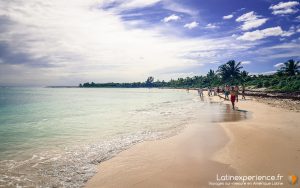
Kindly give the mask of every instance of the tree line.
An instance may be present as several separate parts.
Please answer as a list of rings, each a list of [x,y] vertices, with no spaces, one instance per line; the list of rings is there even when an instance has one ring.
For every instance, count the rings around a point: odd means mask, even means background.
[[[90,82],[84,83],[79,85],[79,87],[83,87],[116,88],[149,88],[153,87],[162,88],[205,88],[221,86],[228,85],[239,85],[251,87],[256,88],[266,88],[277,91],[300,91],[300,73],[299,69],[300,65],[300,62],[292,59],[287,61],[278,69],[276,73],[268,75],[249,75],[249,73],[243,69],[241,62],[236,62],[235,60],[231,60],[224,64],[220,65],[216,71],[210,70],[206,75],[202,76],[198,76],[174,79],[167,81],[154,80],[154,77],[150,76],[145,82],[119,83],[98,83]]]

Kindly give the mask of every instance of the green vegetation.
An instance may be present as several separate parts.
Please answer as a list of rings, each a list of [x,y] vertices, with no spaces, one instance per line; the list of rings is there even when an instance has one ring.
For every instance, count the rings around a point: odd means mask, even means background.
[[[241,74],[241,70],[243,67],[241,66],[241,62],[237,63],[233,60],[229,61],[227,63],[220,66],[219,65],[218,71],[221,78],[224,84],[225,83],[229,83],[231,85],[235,85],[239,83],[240,81]]]
[[[298,74],[299,74],[299,65],[300,67],[299,62],[300,64],[299,60],[298,62],[295,62],[295,61],[291,59],[284,63],[284,66],[280,68],[282,69],[279,70],[279,72],[281,75],[294,76]]]
[[[267,75],[249,75],[247,71],[242,70],[241,62],[238,63],[232,60],[220,66],[216,72],[214,70],[210,70],[206,76],[198,76],[182,78],[179,78],[176,80],[171,79],[169,82],[161,81],[154,81],[154,77],[148,77],[145,82],[121,83],[93,83],[95,82],[80,84],[79,87],[91,87],[114,88],[114,87],[121,88],[140,88],[144,87],[149,88],[154,87],[185,88],[204,88],[220,86],[227,84],[230,85],[239,85],[251,87],[256,88],[266,88],[270,90],[286,92],[296,91],[300,91],[300,70],[299,72],[300,63],[299,61],[289,60],[283,64],[283,65],[275,74]]]

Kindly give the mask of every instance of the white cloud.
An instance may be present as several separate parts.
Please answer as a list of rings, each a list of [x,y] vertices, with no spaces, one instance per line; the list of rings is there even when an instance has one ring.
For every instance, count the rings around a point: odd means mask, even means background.
[[[283,64],[285,63],[278,63],[274,65],[275,68],[279,68],[285,65]]]
[[[272,62],[277,61],[281,62],[282,59],[286,59],[285,60],[292,58],[290,57],[298,57],[299,55],[300,50],[299,39],[298,41],[280,42],[279,44],[275,44],[267,47],[260,47],[259,50],[256,50],[251,52],[251,56],[255,58],[255,62],[253,62],[253,64],[259,62]]]
[[[257,30],[250,32],[245,32],[241,37],[240,35],[237,39],[239,40],[254,41],[266,38],[272,36],[280,36],[284,34],[284,32],[281,28],[280,26],[276,26],[278,27],[274,27],[261,30]]]
[[[242,61],[241,63],[242,65],[246,65],[251,64],[251,61]]]
[[[295,1],[290,1],[288,2],[281,2],[276,5],[274,5],[270,6],[270,9],[275,10],[282,9],[291,8],[297,5],[299,5],[299,2]]]
[[[264,48],[267,49],[268,49],[272,51],[279,49],[287,50],[288,49],[295,49],[300,50],[300,46],[295,42],[296,43],[285,43],[281,44],[268,47]]]
[[[114,10],[118,12],[125,10],[135,9],[138,8],[142,8],[152,6],[156,4],[157,3],[161,2],[163,0],[146,0],[148,1],[142,0],[125,0],[127,1],[119,0],[103,0],[101,1],[100,2],[101,6],[104,6],[112,4],[117,5],[118,6],[115,6]]]
[[[269,19],[265,18],[261,18],[261,16],[257,15],[256,15],[254,11],[252,11],[247,13],[246,13],[242,15],[235,20],[238,22],[243,22],[243,25],[241,27],[244,31],[259,27],[260,26],[264,24]]]
[[[163,7],[168,10],[170,10],[174,12],[182,13],[187,14],[194,17],[198,15],[198,10],[196,9],[194,9],[190,7],[185,6],[183,3],[180,4],[172,0],[163,0],[162,3],[163,3]]]
[[[164,18],[163,21],[164,22],[166,23],[172,21],[176,21],[180,19],[180,16],[178,16],[174,14],[173,14],[169,16]]]
[[[259,27],[260,26],[264,24],[269,19],[265,18],[261,18],[263,19],[252,20],[244,22],[244,24],[242,26],[242,30],[248,30]]]
[[[258,72],[260,73],[256,72],[250,72],[249,75],[258,75],[256,76],[261,75],[271,75],[276,73],[278,71],[268,71],[264,72]]]
[[[296,34],[292,31],[287,31],[283,32],[284,33],[280,36],[286,37],[293,36],[291,35]]]
[[[292,14],[298,12],[298,10],[289,8],[287,9],[285,9],[275,10],[271,13],[275,15]]]
[[[278,71],[267,71],[265,72],[260,73],[258,74],[267,75],[271,75],[276,73]]]
[[[290,1],[288,2],[281,2],[275,5],[270,6],[270,7],[268,8],[272,10],[272,14],[277,15],[292,14],[298,12],[298,8],[297,10],[296,6],[299,5],[299,2],[295,1]]]
[[[190,29],[196,28],[199,24],[198,22],[193,21],[193,22],[185,24],[184,27]]]
[[[127,0],[126,2],[125,0],[123,4],[122,2],[122,6],[124,7],[133,8],[137,8],[151,6],[161,1],[162,0],[146,0],[148,1],[142,0]]]
[[[246,13],[242,15],[235,20],[238,22],[245,22],[250,20],[254,20],[257,19],[257,16],[256,16],[254,11],[253,11]]]
[[[281,30],[283,29],[279,26],[276,27],[268,28],[261,30],[257,30],[250,32],[246,32],[242,35],[236,38],[239,40],[252,41],[254,41],[262,39],[269,37],[274,36],[288,37],[293,35],[297,32],[298,32],[297,28],[293,26],[292,25],[288,31]]]
[[[300,32],[300,26],[294,27],[296,26],[291,26],[288,31],[284,31],[282,35],[281,36],[285,37],[289,37],[297,33],[298,32]]]
[[[211,23],[208,24],[204,27],[207,29],[215,29],[219,27],[215,24]]]
[[[223,19],[229,19],[233,18],[233,15],[231,14],[229,15],[223,16]]]

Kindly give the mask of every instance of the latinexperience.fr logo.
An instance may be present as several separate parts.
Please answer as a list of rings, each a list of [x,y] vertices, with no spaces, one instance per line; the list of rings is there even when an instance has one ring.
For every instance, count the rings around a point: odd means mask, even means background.
[[[298,182],[298,177],[294,174],[286,176],[288,178],[287,179],[283,176],[279,174],[273,175],[248,175],[244,176],[238,175],[227,175],[229,174],[221,175],[217,174],[216,177],[216,181],[214,182],[209,182],[208,185],[211,186],[284,186],[285,182],[287,183],[286,180],[294,187]]]

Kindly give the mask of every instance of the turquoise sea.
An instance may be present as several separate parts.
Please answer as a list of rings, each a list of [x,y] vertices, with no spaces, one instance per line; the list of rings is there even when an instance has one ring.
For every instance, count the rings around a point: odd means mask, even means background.
[[[1,87],[0,92],[0,187],[30,186],[39,187],[81,187],[95,172],[97,163],[110,158],[119,152],[137,143],[147,140],[154,140],[174,135],[191,122],[196,121],[203,125],[208,122],[225,120],[229,117],[235,118],[243,115],[236,112],[231,112],[228,106],[212,103],[206,100],[201,100],[194,91],[163,89],[127,89],[73,88],[35,88]]]

